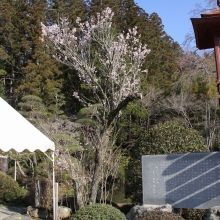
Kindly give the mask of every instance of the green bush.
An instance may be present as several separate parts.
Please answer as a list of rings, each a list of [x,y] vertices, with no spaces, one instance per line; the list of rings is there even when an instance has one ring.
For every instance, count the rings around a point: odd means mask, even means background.
[[[169,212],[159,211],[148,211],[150,212],[146,212],[137,218],[136,220],[183,220],[185,219],[180,216],[180,215]]]
[[[191,128],[186,127],[182,124],[178,122],[174,121],[169,121],[157,124],[141,134],[135,146],[132,148],[130,161],[126,170],[126,179],[125,183],[126,191],[126,196],[132,199],[132,202],[141,203],[143,198],[142,191],[142,182],[141,163],[141,159],[142,155],[172,154],[176,154],[194,152],[207,152],[208,148],[205,144],[205,140],[199,133],[199,132]]]
[[[204,209],[182,209],[182,214],[181,216],[186,220],[200,220],[204,219],[205,213],[206,215],[206,210]]]
[[[4,203],[11,203],[16,202],[16,203],[26,196],[28,192],[26,189],[19,187],[18,183],[12,178],[4,173],[0,171],[0,201],[2,201]]]
[[[205,139],[201,136],[197,130],[185,126],[179,122],[175,121],[169,121],[162,123],[160,123],[152,127],[147,131],[142,133],[134,149],[135,149],[135,154],[140,157],[144,154],[146,155],[169,154],[176,154],[194,152],[205,152],[209,151],[208,147],[205,143]]]
[[[93,220],[125,220],[125,215],[116,208],[110,205],[102,204],[92,204],[94,205],[89,205],[79,210],[74,214],[71,216],[70,220],[88,220],[86,219]]]

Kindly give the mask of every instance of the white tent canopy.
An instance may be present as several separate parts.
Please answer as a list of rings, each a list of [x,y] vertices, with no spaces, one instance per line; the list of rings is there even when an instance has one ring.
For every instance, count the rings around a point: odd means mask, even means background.
[[[17,152],[21,152],[26,150],[30,152],[34,152],[35,150],[39,150],[45,153],[49,149],[53,151],[51,159],[53,163],[53,211],[54,215],[53,219],[56,220],[57,218],[57,212],[55,209],[56,205],[55,196],[55,185],[54,162],[54,158],[55,144],[47,137],[42,133],[20,114],[5,101],[0,97],[0,151],[7,152],[13,150]]]
[[[47,137],[36,128],[27,120],[21,115],[5,101],[0,97],[0,150],[6,152],[7,152],[13,149],[17,152],[21,152],[25,150],[32,152],[36,150],[39,150],[43,152],[47,151],[49,149],[53,151],[55,150],[55,144]]]

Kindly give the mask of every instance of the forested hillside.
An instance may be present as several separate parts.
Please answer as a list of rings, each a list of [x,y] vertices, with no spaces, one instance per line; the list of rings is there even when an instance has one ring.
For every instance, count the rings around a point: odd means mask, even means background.
[[[75,196],[78,208],[97,201],[111,200],[110,196],[112,187],[116,190],[119,185],[124,185],[127,175],[127,196],[136,202],[139,195],[130,195],[139,187],[129,176],[132,169],[141,169],[136,166],[141,156],[137,151],[138,148],[142,154],[150,154],[210,151],[219,150],[219,130],[220,114],[218,102],[218,95],[215,80],[216,76],[215,61],[213,52],[198,53],[191,51],[184,51],[178,43],[165,33],[162,19],[155,13],[149,14],[131,0],[25,0],[0,0],[0,96],[3,98],[56,143],[57,150],[56,179],[65,190],[66,195]],[[51,179],[51,165],[43,154],[38,152],[33,154],[10,155],[11,160],[9,174],[13,175],[14,164],[13,160],[17,161],[20,172],[19,179],[21,183],[43,178]],[[42,26],[46,31],[55,24],[59,32],[48,31],[43,40],[42,35]],[[188,135],[192,138],[182,144],[177,144],[185,139],[180,134]],[[56,43],[62,34],[64,41]],[[74,31],[74,37],[70,37],[69,32]],[[118,50],[121,45],[127,50]],[[117,202],[122,202],[125,198],[119,198]],[[181,133],[174,132],[179,129],[183,129]],[[151,148],[155,139],[157,143]],[[99,12],[100,20],[96,17]],[[163,143],[167,143],[167,150]],[[105,11],[108,6],[110,11]]]

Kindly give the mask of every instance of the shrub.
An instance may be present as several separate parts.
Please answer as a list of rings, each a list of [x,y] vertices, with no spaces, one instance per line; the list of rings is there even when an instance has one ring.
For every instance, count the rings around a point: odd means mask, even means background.
[[[11,203],[16,202],[16,203],[22,199],[26,196],[28,192],[26,189],[19,187],[18,183],[12,178],[4,173],[0,171],[0,200],[5,203]]]
[[[183,220],[185,219],[180,216],[180,215],[169,212],[159,211],[149,211],[144,213],[135,220]]]
[[[94,205],[89,205],[79,210],[74,214],[71,216],[70,220],[87,220],[85,219],[94,220],[125,220],[125,215],[116,208],[110,205],[102,204],[92,204]]]
[[[204,219],[205,213],[206,215],[206,210],[204,209],[183,209],[182,212],[182,217],[186,220],[200,220]]]
[[[170,154],[175,154],[193,152],[207,152],[208,148],[205,144],[204,138],[195,130],[191,128],[186,127],[182,124],[178,122],[174,121],[166,121],[168,122],[158,124],[152,127],[148,130],[142,133],[139,138],[136,144],[132,149],[131,154],[131,158],[128,165],[126,172],[126,196],[132,199],[132,202],[141,203],[143,198],[142,191],[142,185],[141,162],[141,156],[144,155]]]

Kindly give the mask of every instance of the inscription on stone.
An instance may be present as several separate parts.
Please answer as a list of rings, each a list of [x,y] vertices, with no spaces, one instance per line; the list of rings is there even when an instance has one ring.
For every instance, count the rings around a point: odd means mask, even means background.
[[[181,154],[159,155],[152,155],[142,156],[142,171],[143,193],[143,204],[153,204],[158,205],[169,204],[176,208],[198,208],[205,209],[220,205],[220,152],[210,152],[208,153],[197,153]]]
[[[9,171],[8,170],[8,157],[6,156],[1,156],[0,154],[0,171],[5,172]]]

